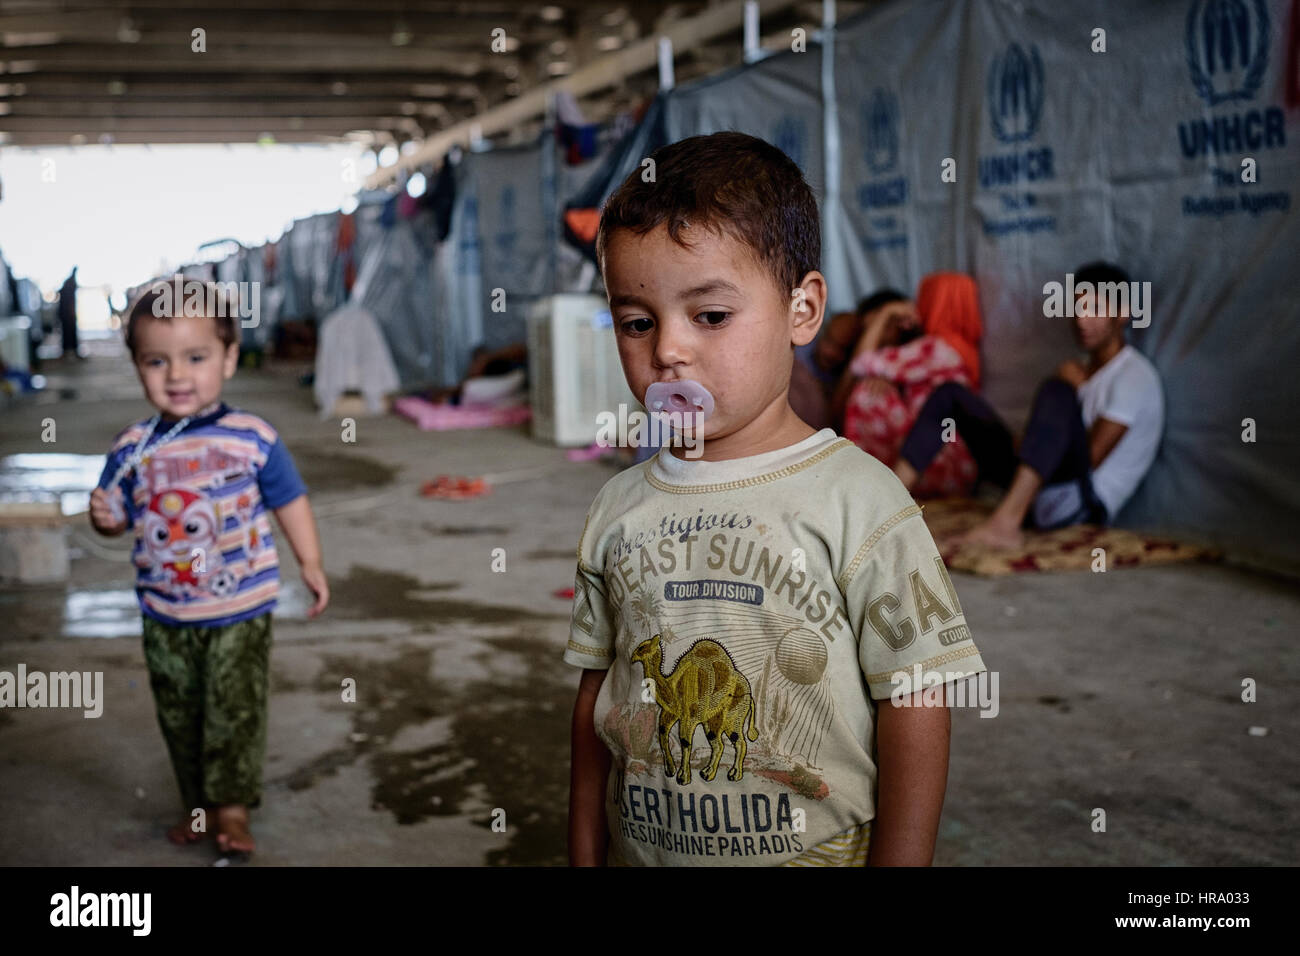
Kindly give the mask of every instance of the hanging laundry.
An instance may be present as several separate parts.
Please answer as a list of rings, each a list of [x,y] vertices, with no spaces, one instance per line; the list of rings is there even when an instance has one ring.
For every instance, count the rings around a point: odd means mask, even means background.
[[[580,251],[591,262],[595,262],[595,237],[601,208],[608,197],[639,164],[641,159],[668,142],[664,107],[665,95],[659,94],[644,107],[640,122],[614,146],[580,191],[566,203],[561,217],[565,240]]]
[[[343,282],[345,297],[352,289],[356,276],[356,271],[354,251],[356,236],[356,225],[354,216],[350,214],[340,214],[339,223],[335,247],[335,251],[343,271]]]
[[[556,95],[556,132],[557,140],[566,150],[566,162],[570,165],[577,165],[595,156],[598,150],[598,140],[599,124],[588,123],[581,111],[573,94],[565,90],[560,90]]]
[[[450,233],[452,216],[456,193],[453,164],[449,158],[444,160],[431,185],[422,196],[423,206],[430,211],[434,217],[436,238],[438,242],[444,241]]]

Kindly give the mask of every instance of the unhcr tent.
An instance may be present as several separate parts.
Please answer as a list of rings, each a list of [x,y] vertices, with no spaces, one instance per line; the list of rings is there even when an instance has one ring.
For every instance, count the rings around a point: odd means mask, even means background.
[[[803,167],[823,214],[823,262],[834,312],[883,285],[914,289],[923,275],[936,270],[968,271],[978,281],[984,318],[985,393],[1016,428],[1022,425],[1038,382],[1076,352],[1068,319],[1046,315],[1045,286],[1069,283],[1068,273],[1088,261],[1107,258],[1125,267],[1137,284],[1129,341],[1151,359],[1163,379],[1167,422],[1158,459],[1116,523],[1175,532],[1225,545],[1241,557],[1300,573],[1300,433],[1291,418],[1300,405],[1300,381],[1289,367],[1300,352],[1300,305],[1291,276],[1300,246],[1300,221],[1293,206],[1300,170],[1300,16],[1286,0],[1162,0],[1122,10],[1100,0],[1064,4],[1047,0],[898,0],[844,22],[808,52],[783,54],[665,93],[663,106],[669,141],[729,128],[749,132],[781,147]],[[601,202],[641,159],[634,147],[606,172]]]
[[[1046,317],[1044,287],[1086,262],[1103,257],[1121,264],[1150,294],[1148,315],[1135,320],[1128,339],[1157,366],[1165,391],[1166,427],[1158,458],[1118,522],[1190,533],[1267,560],[1300,568],[1300,433],[1291,417],[1300,406],[1300,385],[1289,366],[1300,351],[1300,306],[1291,276],[1300,246],[1295,189],[1300,180],[1300,74],[1296,74],[1300,28],[1293,5],[1282,0],[1166,0],[1123,9],[1095,0],[1072,3],[917,0],[885,6],[837,30],[834,54],[843,189],[825,216],[847,249],[848,274],[830,276],[836,308],[884,283],[913,287],[924,273],[943,268],[971,272],[980,286],[985,322],[986,394],[1019,425],[1039,380],[1075,351],[1067,319]]]

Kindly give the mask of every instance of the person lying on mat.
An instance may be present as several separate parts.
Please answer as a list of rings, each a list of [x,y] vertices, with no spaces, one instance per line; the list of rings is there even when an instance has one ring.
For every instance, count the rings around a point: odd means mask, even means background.
[[[520,370],[525,374],[520,381],[525,383],[528,364],[527,349],[525,343],[515,343],[493,350],[482,344],[476,347],[471,354],[471,360],[465,376],[458,385],[431,390],[429,394],[430,401],[436,404],[446,403],[458,406],[465,397],[465,385],[475,379],[504,377]]]
[[[1080,293],[1075,302],[1073,328],[1077,342],[1089,353],[1085,364],[1069,358],[1038,388],[1018,454],[1011,432],[985,400],[961,383],[940,385],[925,403],[902,446],[894,471],[910,492],[945,441],[943,421],[949,417],[976,459],[980,478],[1008,490],[990,517],[952,543],[1014,549],[1023,545],[1022,526],[1029,515],[1035,528],[1047,530],[1083,523],[1109,524],[1140,483],[1155,457],[1165,415],[1160,379],[1151,362],[1124,340],[1128,313],[1122,306],[1111,312],[1103,296]],[[1097,262],[1076,271],[1076,288],[1086,283],[1129,283],[1129,276],[1118,266]]]

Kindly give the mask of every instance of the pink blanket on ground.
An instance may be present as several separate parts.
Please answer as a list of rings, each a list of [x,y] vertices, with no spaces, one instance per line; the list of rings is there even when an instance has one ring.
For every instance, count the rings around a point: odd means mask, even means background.
[[[416,396],[407,396],[395,400],[392,405],[395,411],[411,420],[422,430],[443,430],[472,429],[523,424],[531,419],[531,409],[527,404],[508,407],[438,405]]]

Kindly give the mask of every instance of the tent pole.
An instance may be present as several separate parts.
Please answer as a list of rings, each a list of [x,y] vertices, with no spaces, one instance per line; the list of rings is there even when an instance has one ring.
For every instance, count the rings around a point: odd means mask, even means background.
[[[759,14],[758,4],[753,0],[746,0],[744,11],[744,63],[753,63],[763,55],[760,43]]]
[[[675,80],[672,40],[665,36],[658,39],[658,64],[660,92],[666,92],[674,88]]]
[[[823,271],[827,278],[828,290],[827,312],[851,307],[851,293],[847,286],[848,271],[844,256],[839,225],[841,174],[841,146],[835,74],[836,12],[835,0],[823,0],[821,83],[823,112],[824,154],[824,194],[822,216]]]

